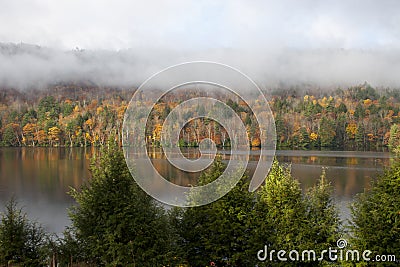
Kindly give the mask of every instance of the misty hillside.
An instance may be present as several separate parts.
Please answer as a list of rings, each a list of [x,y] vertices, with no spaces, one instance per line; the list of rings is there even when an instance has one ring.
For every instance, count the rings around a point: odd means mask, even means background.
[[[138,78],[138,70],[136,65],[137,59],[128,50],[116,52],[108,51],[88,51],[77,49],[66,51],[58,50],[25,43],[16,44],[12,43],[0,43],[0,87],[14,88],[22,90],[33,88],[38,89],[59,84],[82,84],[94,86],[139,86],[142,77]]]
[[[32,88],[42,88],[49,85],[62,84],[81,83],[98,86],[137,87],[150,76],[170,66],[188,61],[205,60],[223,63],[241,70],[254,80],[259,86],[265,89],[287,87],[296,87],[306,85],[312,88],[345,88],[367,81],[377,88],[400,88],[398,74],[400,70],[399,59],[400,53],[393,53],[383,50],[309,49],[292,49],[286,48],[275,51],[267,48],[243,51],[239,49],[208,49],[191,51],[166,48],[160,48],[156,49],[148,47],[132,49],[108,50],[86,50],[78,48],[67,50],[43,47],[34,44],[18,43],[0,43],[0,87],[23,89]]]

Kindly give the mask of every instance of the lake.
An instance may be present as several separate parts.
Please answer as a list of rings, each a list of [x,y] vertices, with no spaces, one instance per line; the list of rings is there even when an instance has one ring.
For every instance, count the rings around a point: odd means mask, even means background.
[[[13,195],[30,217],[41,223],[49,232],[61,233],[70,222],[67,215],[67,209],[75,202],[67,193],[71,187],[77,188],[91,177],[88,170],[92,156],[98,150],[94,148],[0,148],[0,209],[4,210],[4,205]],[[313,185],[321,174],[322,167],[326,167],[327,176],[334,188],[334,196],[340,208],[341,217],[345,219],[349,217],[348,205],[356,194],[368,187],[372,179],[382,172],[383,168],[390,165],[392,155],[387,152],[360,152],[283,150],[275,152],[279,161],[291,164],[292,173],[300,182],[303,190]],[[160,173],[171,178],[174,183],[182,185],[195,184],[198,175],[175,170],[165,159],[157,148],[149,151],[149,155],[153,158],[153,163]],[[255,162],[257,151],[251,151],[249,167],[250,171]],[[186,149],[183,154],[189,157],[197,157],[197,152],[193,149]],[[219,152],[227,154],[224,150]]]

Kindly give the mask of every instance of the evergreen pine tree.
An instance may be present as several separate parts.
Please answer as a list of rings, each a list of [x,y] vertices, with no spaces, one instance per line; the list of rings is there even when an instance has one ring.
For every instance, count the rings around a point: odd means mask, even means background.
[[[256,257],[247,253],[250,245],[249,240],[251,230],[248,222],[254,203],[254,198],[253,194],[248,192],[247,178],[246,174],[230,192],[220,199],[210,204],[198,207],[188,208],[183,211],[178,227],[181,243],[186,259],[190,266],[209,266],[210,262],[214,262],[218,266],[254,266]],[[221,175],[226,166],[222,161],[220,157],[217,157],[211,168],[203,173],[199,179],[199,185],[204,185],[213,181]]]
[[[78,204],[70,209],[70,217],[72,221],[72,230],[85,253],[86,260],[105,266],[161,266],[167,262],[166,256],[170,241],[169,228],[164,210],[155,204],[152,198],[139,188],[132,177],[126,165],[122,152],[114,141],[109,141],[108,147],[104,147],[99,158],[94,159],[91,168],[92,177],[87,185],[82,186],[80,190],[72,190],[71,194]]]
[[[355,248],[361,251],[366,250],[372,251],[373,255],[381,254],[382,255],[395,255],[398,260],[400,259],[400,200],[399,196],[400,188],[400,163],[397,162],[373,183],[371,189],[360,194],[358,196],[351,207],[352,219],[352,229],[353,238],[351,241]],[[384,266],[398,266],[398,262],[391,264],[386,262]]]

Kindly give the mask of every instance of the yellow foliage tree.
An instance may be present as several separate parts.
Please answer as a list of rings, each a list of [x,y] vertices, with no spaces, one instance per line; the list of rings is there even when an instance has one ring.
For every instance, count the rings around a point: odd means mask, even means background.
[[[35,132],[34,136],[34,140],[40,145],[44,144],[46,142],[46,138],[47,138],[46,134],[44,130],[37,130],[39,131]]]
[[[153,133],[153,138],[152,136],[153,141],[160,141],[161,137],[162,125],[158,123],[157,123],[154,128]]]
[[[354,139],[357,132],[357,124],[355,123],[350,123],[346,128],[346,132],[351,139]]]
[[[372,100],[370,99],[367,99],[363,100],[364,105],[367,107],[371,105],[372,104]]]
[[[24,137],[23,141],[25,145],[28,143],[32,145],[33,147],[35,144],[35,134],[37,126],[36,124],[32,123],[27,123],[23,128],[23,133]]]
[[[316,141],[318,138],[318,134],[313,132],[310,134],[310,140],[312,141]]]
[[[61,131],[58,127],[55,126],[48,129],[48,137],[51,146],[56,145],[57,145],[60,139],[60,135]]]

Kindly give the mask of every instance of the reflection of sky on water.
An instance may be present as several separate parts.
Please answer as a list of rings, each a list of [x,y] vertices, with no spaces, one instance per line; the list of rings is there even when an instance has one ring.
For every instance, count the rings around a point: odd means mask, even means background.
[[[0,210],[3,211],[4,204],[13,196],[14,196],[30,217],[42,223],[49,231],[58,232],[62,232],[65,226],[69,224],[66,210],[73,202],[72,198],[66,194],[70,187],[79,187],[85,179],[89,177],[88,169],[89,165],[90,151],[82,149],[48,148],[0,148]]]
[[[381,173],[383,167],[389,166],[391,158],[390,153],[382,152],[333,152],[311,151],[277,151],[276,156],[281,163],[287,163],[291,165],[292,173],[295,178],[299,179],[303,188],[311,187],[320,176],[323,167],[326,167],[327,178],[333,185],[335,189],[335,195],[339,197],[352,197],[368,186],[371,179]],[[158,149],[153,149],[149,154],[155,167],[159,173],[167,177],[176,184],[187,186],[189,184],[195,184],[199,174],[181,171],[166,162],[163,154]],[[258,161],[257,151],[251,151],[252,153],[248,167],[250,174],[254,169]],[[184,155],[190,158],[197,158],[199,155],[195,149],[191,149],[186,153],[184,151]],[[224,160],[229,160],[229,155],[224,154],[222,150]]]

